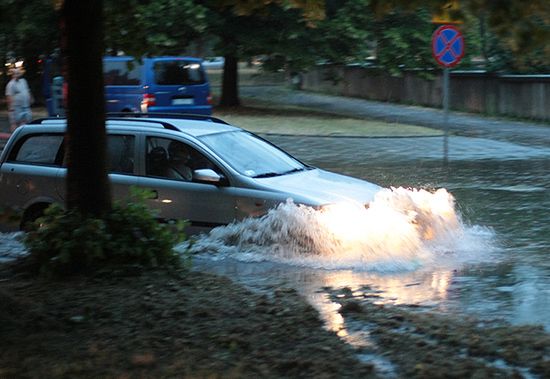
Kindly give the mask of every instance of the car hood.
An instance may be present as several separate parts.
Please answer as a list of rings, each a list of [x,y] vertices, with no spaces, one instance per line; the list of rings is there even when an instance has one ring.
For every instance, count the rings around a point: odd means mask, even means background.
[[[258,184],[279,192],[284,192],[297,203],[302,203],[316,206],[325,204],[354,201],[363,204],[369,203],[374,199],[374,195],[383,188],[367,181],[318,169],[313,169],[307,171],[299,172],[270,178],[254,179]]]

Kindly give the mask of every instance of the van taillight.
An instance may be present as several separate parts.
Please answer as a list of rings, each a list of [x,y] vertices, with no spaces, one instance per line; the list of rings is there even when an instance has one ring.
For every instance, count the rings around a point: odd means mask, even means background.
[[[154,94],[150,94],[146,93],[147,94],[143,94],[143,98],[141,104],[141,108],[142,112],[146,112],[148,107],[156,105],[156,99]]]
[[[209,93],[207,96],[207,103],[210,105],[214,104],[213,103],[213,96]]]

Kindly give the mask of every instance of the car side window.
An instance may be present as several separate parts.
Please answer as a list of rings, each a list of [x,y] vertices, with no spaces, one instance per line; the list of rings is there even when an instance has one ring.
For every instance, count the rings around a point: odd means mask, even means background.
[[[134,60],[132,61],[116,61],[104,60],[103,64],[104,78],[104,83],[106,86],[113,85],[118,85],[122,86],[127,85],[140,85],[141,79],[142,65],[138,62]]]
[[[135,140],[134,136],[128,135],[109,135],[107,139],[107,143],[108,159],[107,164],[108,172],[112,173],[133,174],[134,172],[134,152]]]
[[[10,155],[8,160],[12,162],[32,164],[48,165],[61,166],[60,158],[62,151],[63,135],[30,135],[22,140],[15,148]]]
[[[166,138],[147,137],[146,175],[184,181],[193,181],[193,171],[199,169],[204,169],[209,168],[220,174],[222,173],[220,169],[201,153],[190,146],[180,141]]]

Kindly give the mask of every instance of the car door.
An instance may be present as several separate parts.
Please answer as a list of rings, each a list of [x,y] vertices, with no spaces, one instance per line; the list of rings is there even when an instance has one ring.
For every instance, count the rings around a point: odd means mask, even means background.
[[[205,109],[211,110],[208,101],[210,90],[206,75],[199,61],[186,59],[181,57],[177,57],[169,58],[166,57],[162,58],[155,58],[149,63],[152,65],[151,71],[146,74],[151,75],[150,90],[154,93],[156,105],[151,109],[158,111],[197,113],[204,113]]]
[[[2,190],[0,196],[0,205],[22,209],[26,209],[34,204],[48,204],[61,201],[56,190],[58,186],[59,174],[61,168],[63,144],[63,133],[34,133],[24,135],[14,144],[5,162],[1,165],[0,178],[0,186]]]
[[[168,170],[163,169],[162,165],[170,166],[174,157],[170,153],[170,146],[176,143],[185,144],[190,154],[188,165],[192,171],[199,169],[210,169],[223,176],[224,172],[202,153],[185,141],[176,139],[152,136],[147,136],[145,140],[144,156],[142,160],[145,164],[144,176],[140,176],[139,187],[153,191],[154,198],[148,201],[150,207],[159,210],[159,217],[163,219],[181,219],[190,221],[193,226],[201,228],[209,228],[230,223],[235,219],[235,204],[236,198],[235,189],[223,182],[216,184],[201,182],[195,179],[186,180],[173,174]]]
[[[129,198],[131,187],[138,185],[138,179],[135,154],[137,139],[135,134],[118,131],[109,131],[107,138],[107,171],[109,176],[111,193],[113,200],[124,200]],[[66,197],[66,183],[65,183],[67,172],[66,162],[58,172],[57,191],[60,198],[64,200]]]
[[[114,132],[110,131],[107,137],[107,168],[111,186],[111,193],[114,200],[123,200],[129,198],[132,187],[137,187],[138,181],[136,162],[136,150],[137,138],[134,134],[122,132]]]

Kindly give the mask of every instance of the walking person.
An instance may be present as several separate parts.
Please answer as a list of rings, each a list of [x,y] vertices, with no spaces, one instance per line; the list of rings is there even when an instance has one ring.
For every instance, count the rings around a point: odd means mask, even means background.
[[[18,127],[31,121],[32,117],[31,109],[30,107],[34,100],[27,82],[22,76],[23,72],[20,68],[14,68],[12,71],[12,78],[6,86],[5,93],[7,100],[8,113],[10,121],[10,131],[13,132]]]

